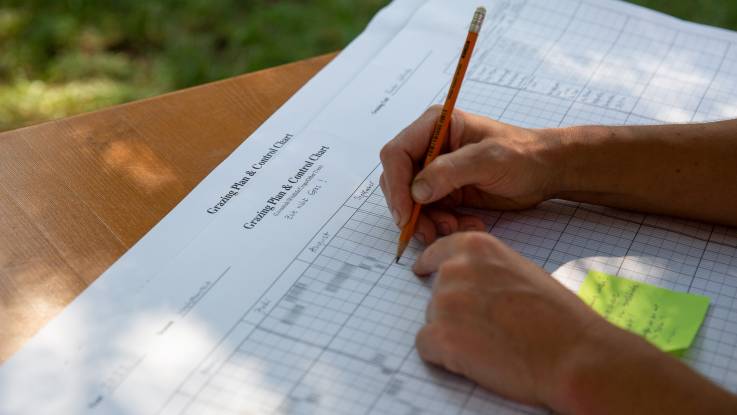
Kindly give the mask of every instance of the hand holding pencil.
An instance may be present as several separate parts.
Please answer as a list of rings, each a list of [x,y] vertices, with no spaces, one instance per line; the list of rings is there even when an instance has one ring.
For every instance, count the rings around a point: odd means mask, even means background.
[[[454,207],[463,207],[486,209],[520,209],[533,206],[550,196],[552,172],[555,140],[542,130],[524,129],[454,109],[447,111],[445,137],[434,150],[447,152],[428,159],[428,150],[441,117],[442,109],[435,105],[382,148],[381,157],[384,171],[381,180],[381,187],[397,226],[405,230],[403,239],[408,243],[413,234],[424,243],[432,243],[436,238],[460,230],[484,230],[486,225],[479,218],[455,213]],[[415,211],[421,211],[416,215],[414,230],[408,226]],[[424,162],[422,169],[416,170]],[[426,205],[420,210],[420,204]]]
[[[480,7],[475,11],[464,46],[462,50],[456,70],[450,85],[449,92],[442,110],[435,125],[428,148],[424,166],[428,165],[439,155],[449,133],[452,115],[460,90],[462,83],[469,65],[474,48],[486,14],[486,8]],[[397,263],[415,233],[417,221],[419,218],[421,203],[415,203],[409,222],[404,226],[400,235],[396,259]]]

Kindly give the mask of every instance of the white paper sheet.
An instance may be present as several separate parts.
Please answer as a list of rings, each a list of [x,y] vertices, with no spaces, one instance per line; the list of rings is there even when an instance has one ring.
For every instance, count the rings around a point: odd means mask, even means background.
[[[442,102],[471,13],[481,2],[490,11],[458,104],[461,108],[527,127],[550,127],[584,123],[627,124],[702,121],[737,117],[737,34],[691,24],[619,2],[600,0],[433,1],[399,0],[380,13],[364,34],[296,95],[212,173],[158,225],[0,369],[0,414],[88,413],[131,414],[288,413],[509,413],[538,411],[501,400],[469,382],[423,364],[413,350],[414,335],[423,322],[429,289],[406,268],[421,247],[411,244],[405,264],[392,264],[397,234],[378,187],[378,150],[430,104]],[[737,230],[552,200],[533,210],[513,213],[487,212],[488,229],[575,289],[590,268],[712,297],[712,305],[698,339],[684,361],[730,390],[737,392]]]

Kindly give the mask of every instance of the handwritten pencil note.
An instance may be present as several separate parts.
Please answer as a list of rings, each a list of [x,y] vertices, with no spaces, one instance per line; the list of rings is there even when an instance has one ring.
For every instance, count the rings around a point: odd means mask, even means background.
[[[620,327],[642,336],[662,350],[678,355],[689,348],[703,321],[711,299],[704,296],[672,291],[651,285],[594,271],[590,271],[579,290],[579,297],[610,322]]]

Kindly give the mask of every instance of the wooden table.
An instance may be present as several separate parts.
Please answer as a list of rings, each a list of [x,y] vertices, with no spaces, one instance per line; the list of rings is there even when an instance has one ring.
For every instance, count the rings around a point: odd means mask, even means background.
[[[0,363],[14,353],[49,320],[56,315],[148,231],[264,121],[310,78],[334,57],[330,54],[104,110],[0,134]]]

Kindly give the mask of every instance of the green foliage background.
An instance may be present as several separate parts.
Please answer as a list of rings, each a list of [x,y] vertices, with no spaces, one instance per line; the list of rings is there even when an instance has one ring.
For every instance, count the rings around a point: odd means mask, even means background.
[[[103,0],[3,0],[0,4],[0,131],[146,97],[336,50],[343,47],[363,29],[373,15],[389,1],[384,0]],[[694,21],[737,29],[737,0],[634,0],[634,2]]]

